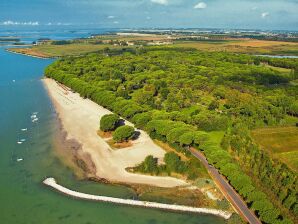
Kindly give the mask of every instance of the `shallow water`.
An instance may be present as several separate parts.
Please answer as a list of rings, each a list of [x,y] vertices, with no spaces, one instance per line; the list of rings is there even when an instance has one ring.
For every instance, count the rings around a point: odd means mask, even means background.
[[[95,194],[129,198],[133,197],[131,190],[122,186],[114,186],[77,180],[72,171],[61,163],[55,152],[53,143],[55,134],[58,130],[57,117],[49,98],[40,80],[44,68],[52,61],[28,57],[5,52],[4,48],[0,47],[0,146],[0,213],[1,223],[7,224],[30,223],[52,223],[69,223],[74,224],[109,223],[169,223],[173,224],[184,223],[212,223],[216,224],[225,223],[223,219],[213,216],[206,215],[182,214],[164,211],[116,205],[98,202],[81,201],[60,194],[41,184],[42,180],[46,177],[52,176],[61,184],[72,189]],[[33,123],[30,117],[34,112],[38,112],[37,116],[39,120]],[[27,139],[21,144],[16,143],[21,139]],[[22,157],[23,161],[16,162]],[[25,127],[28,131],[22,131]]]
[[[288,55],[254,55],[257,56],[262,57],[277,58],[290,58],[294,59],[298,58],[298,56]]]

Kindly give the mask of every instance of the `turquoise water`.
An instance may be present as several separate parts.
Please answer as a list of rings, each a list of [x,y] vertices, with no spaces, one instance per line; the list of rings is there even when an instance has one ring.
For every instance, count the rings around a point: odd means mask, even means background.
[[[39,224],[56,223],[87,224],[150,223],[169,223],[173,224],[184,223],[211,223],[218,224],[225,223],[223,219],[212,216],[184,214],[148,209],[115,205],[106,203],[83,201],[64,196],[41,184],[42,180],[47,176],[51,176],[57,179],[59,183],[70,188],[97,194],[128,198],[134,197],[132,191],[125,187],[100,184],[87,181],[78,181],[72,171],[61,162],[54,152],[54,141],[55,134],[58,130],[57,117],[49,98],[40,80],[44,68],[52,61],[27,57],[5,52],[3,46],[0,50],[0,147],[0,223],[7,224],[16,224],[21,223],[28,224],[35,223]],[[32,123],[30,116],[37,111],[38,122]],[[21,139],[27,139],[23,144],[16,143]],[[27,127],[27,131],[20,130]],[[23,161],[17,162],[21,157]]]

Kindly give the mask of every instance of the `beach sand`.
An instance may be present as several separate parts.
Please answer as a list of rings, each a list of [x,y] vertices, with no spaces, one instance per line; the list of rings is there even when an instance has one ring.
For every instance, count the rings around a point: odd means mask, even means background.
[[[98,136],[97,133],[99,126],[100,117],[111,112],[88,99],[84,99],[77,94],[70,91],[60,85],[53,80],[46,78],[43,82],[50,96],[61,121],[61,124],[64,130],[67,134],[66,138],[69,140],[73,139],[81,145],[80,149],[84,153],[88,153],[95,167],[95,175],[99,178],[103,178],[113,182],[141,184],[145,184],[162,187],[172,187],[188,185],[185,181],[170,177],[160,177],[129,173],[125,169],[128,167],[132,167],[142,162],[146,156],[151,155],[158,158],[163,158],[165,151],[154,143],[146,133],[140,130],[140,135],[138,139],[134,141],[133,146],[131,147],[115,150],[110,147],[105,140]],[[129,125],[133,125],[126,121],[125,123]]]

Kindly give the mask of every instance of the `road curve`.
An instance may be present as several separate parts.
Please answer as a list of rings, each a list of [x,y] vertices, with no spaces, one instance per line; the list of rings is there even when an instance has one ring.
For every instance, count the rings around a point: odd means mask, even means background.
[[[202,153],[197,150],[193,148],[188,149],[195,157],[199,159],[206,168],[217,185],[221,191],[231,203],[233,206],[242,217],[251,224],[261,224],[261,222],[255,215],[247,206],[240,196],[231,186],[224,177],[220,174],[216,168],[210,165],[209,164],[206,158]]]

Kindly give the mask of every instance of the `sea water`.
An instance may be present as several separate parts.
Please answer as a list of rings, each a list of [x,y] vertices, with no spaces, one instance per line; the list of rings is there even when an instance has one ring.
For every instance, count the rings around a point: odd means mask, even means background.
[[[7,224],[45,224],[50,223],[69,224],[102,224],[151,223],[168,223],[172,224],[185,223],[211,223],[215,224],[226,223],[223,219],[209,215],[179,213],[96,202],[78,200],[61,194],[43,185],[42,181],[47,177],[54,177],[60,184],[69,188],[87,193],[118,197],[131,198],[135,195],[128,187],[102,184],[86,181],[78,180],[71,169],[66,166],[55,152],[54,138],[59,128],[57,116],[50,99],[41,81],[44,68],[54,60],[38,59],[6,52],[4,47],[0,47],[0,224]],[[32,122],[32,114],[38,118],[37,122]]]

